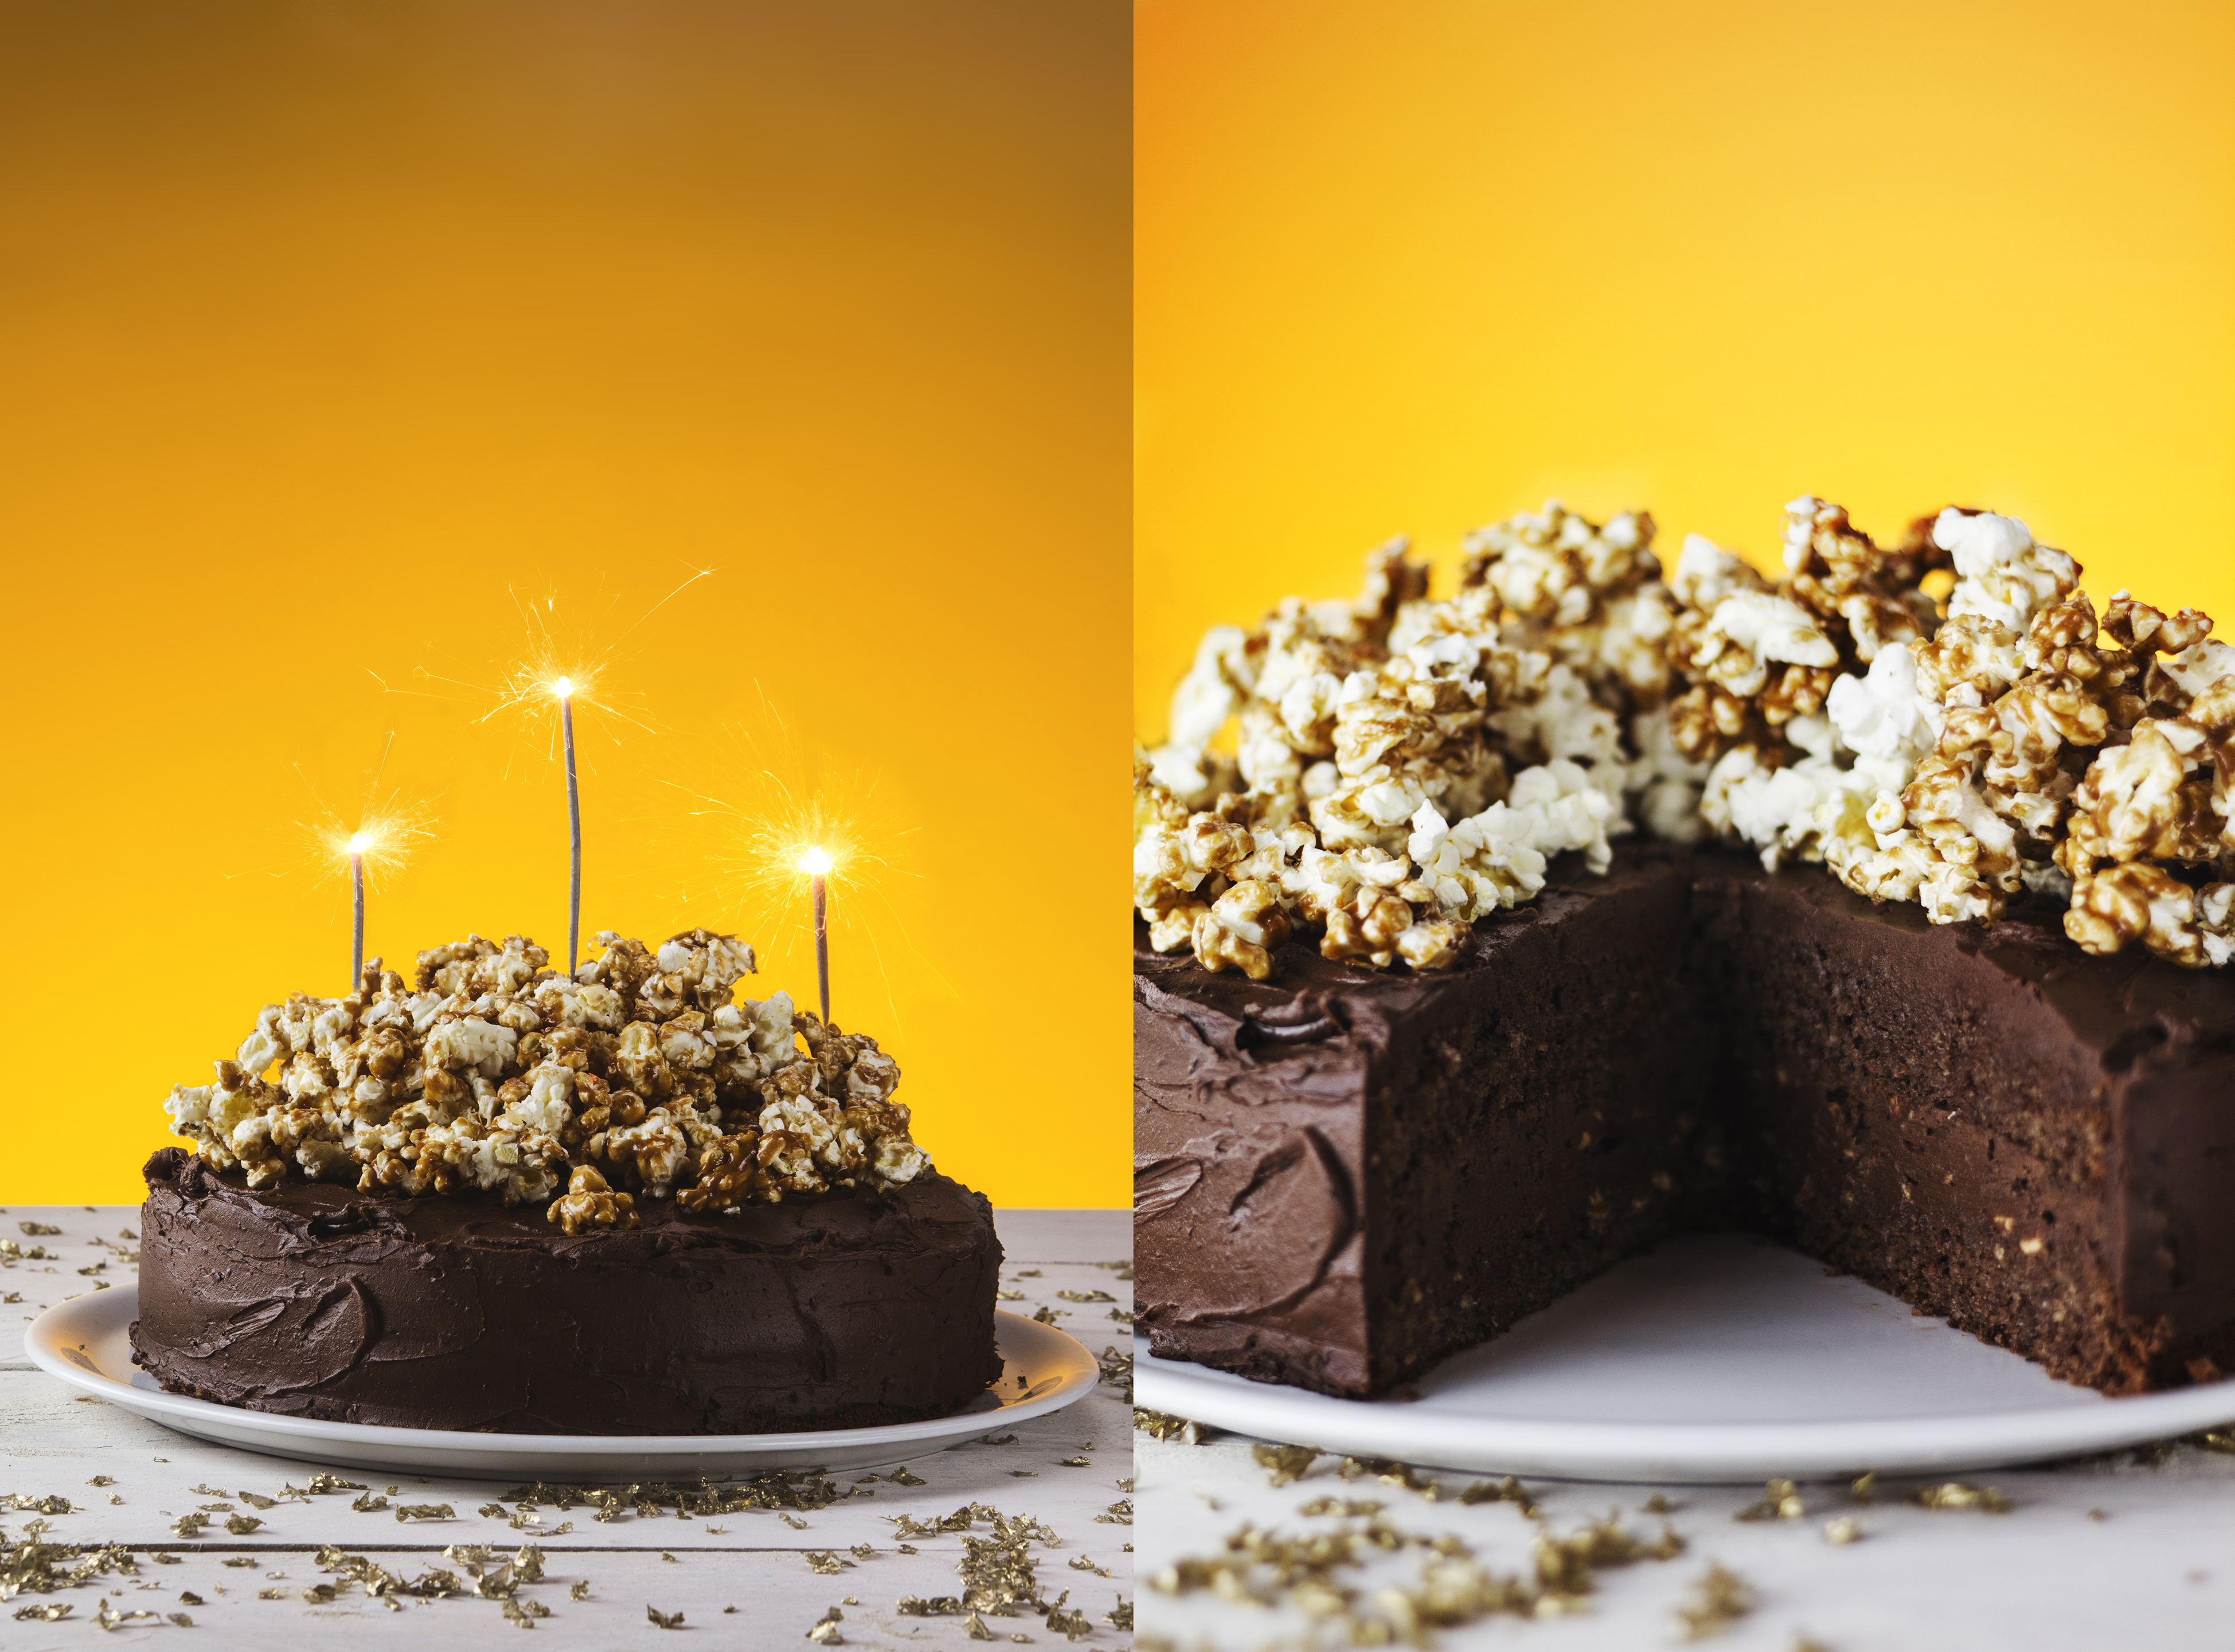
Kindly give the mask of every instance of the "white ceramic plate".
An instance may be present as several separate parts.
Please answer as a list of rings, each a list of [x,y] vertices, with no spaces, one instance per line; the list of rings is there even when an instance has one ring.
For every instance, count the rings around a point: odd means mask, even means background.
[[[252,1451],[319,1464],[494,1479],[682,1478],[779,1469],[882,1467],[914,1459],[1069,1406],[1092,1391],[1100,1375],[1097,1361],[1083,1345],[1058,1329],[1017,1315],[996,1313],[997,1345],[1006,1364],[1000,1381],[963,1413],[931,1421],[830,1431],[727,1436],[591,1436],[486,1433],[345,1424],[265,1414],[167,1393],[132,1363],[128,1332],[136,1313],[136,1289],[122,1286],[64,1302],[40,1314],[25,1330],[26,1353],[40,1368],[75,1388],[191,1436]]]
[[[1630,1482],[1713,1483],[1884,1472],[1953,1472],[2114,1449],[2235,1420],[2235,1381],[2114,1400],[2051,1378],[2040,1367],[1911,1311],[1893,1297],[1766,1241],[1727,1235],[1688,1238],[1622,1264],[1492,1342],[1450,1358],[1417,1384],[1418,1400],[1345,1401],[1149,1356],[1145,1340],[1136,1341],[1136,1403],[1229,1429],[1333,1451],[1471,1471]]]

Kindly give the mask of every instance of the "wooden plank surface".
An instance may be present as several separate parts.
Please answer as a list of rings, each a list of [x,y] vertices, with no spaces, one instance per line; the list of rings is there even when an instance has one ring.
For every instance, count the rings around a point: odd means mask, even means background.
[[[743,1511],[709,1520],[633,1511],[600,1522],[588,1506],[521,1512],[501,1483],[336,1471],[390,1506],[357,1512],[351,1491],[285,1499],[317,1466],[200,1442],[72,1391],[29,1366],[18,1337],[0,1338],[0,1497],[68,1499],[69,1513],[0,1509],[0,1527],[12,1544],[43,1517],[48,1543],[123,1545],[134,1570],[0,1603],[0,1648],[83,1647],[98,1610],[156,1614],[113,1629],[126,1642],[174,1636],[174,1612],[239,1649],[470,1644],[515,1632],[503,1598],[370,1598],[357,1585],[319,1599],[338,1577],[318,1563],[327,1544],[409,1580],[433,1570],[453,1571],[468,1592],[528,1541],[541,1551],[544,1581],[518,1586],[516,1600],[547,1610],[532,1631],[584,1648],[668,1646],[671,1635],[697,1634],[727,1646],[796,1644],[835,1607],[838,1645],[972,1645],[966,1618],[902,1615],[900,1600],[960,1595],[963,1532],[897,1537],[899,1518],[927,1523],[977,1505],[1040,1522],[1056,1535],[1028,1547],[1045,1596],[1085,1618],[1083,1646],[1120,1646],[1131,1637],[1108,1620],[1131,1599],[1130,1414],[1125,1388],[1108,1383],[1070,1409],[910,1465],[904,1480],[834,1475],[842,1499],[823,1508]],[[1121,1210],[1000,1212],[1011,1310],[1048,1309],[1094,1352],[1129,1347],[1130,1270],[1102,1266],[1130,1256],[1130,1214]],[[30,1316],[63,1297],[132,1282],[136,1210],[16,1207],[0,1214],[0,1236],[45,1257],[0,1257],[0,1313]],[[1024,1611],[984,1620],[997,1640],[1066,1644],[1066,1631]],[[223,1503],[193,1542],[171,1529],[183,1513]],[[399,1523],[395,1506],[449,1504],[449,1518]],[[1116,1305],[1063,1301],[1063,1291],[1109,1291]],[[70,1606],[61,1622],[16,1618],[19,1610]],[[646,1608],[684,1616],[672,1631],[649,1622]],[[252,1531],[228,1533],[226,1518],[260,1522]],[[968,1535],[993,1535],[981,1514]]]

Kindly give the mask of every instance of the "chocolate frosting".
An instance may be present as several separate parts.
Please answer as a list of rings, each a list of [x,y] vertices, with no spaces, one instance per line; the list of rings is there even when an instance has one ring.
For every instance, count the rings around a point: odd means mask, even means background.
[[[505,1433],[630,1434],[743,1433],[868,1426],[932,1418],[960,1409],[1000,1374],[993,1316],[1001,1252],[986,1198],[933,1172],[901,1187],[747,1208],[737,1217],[685,1213],[669,1200],[639,1198],[642,1227],[566,1235],[530,1208],[457,1197],[393,1198],[314,1182],[258,1192],[174,1148],[148,1160],[134,1358],[170,1389],[249,1408],[348,1422]]]
[[[1748,854],[1637,843],[1602,877],[1563,859],[1536,904],[1482,920],[1458,968],[1427,973],[1363,971],[1291,942],[1263,983],[1154,953],[1135,932],[1136,1235],[1142,1322],[1157,1352],[1340,1394],[1375,1393],[1677,1230],[1742,1225],[1773,1233],[2071,1376],[2113,1390],[2165,1385],[2235,1361],[2235,1211],[2216,1168],[2235,1154],[2235,977],[2175,968],[2139,949],[2097,958],[2070,944],[2048,902],[2021,901],[2001,924],[1933,926],[1914,905],[1875,906],[1812,865],[1767,872]],[[2042,1242],[2021,1254],[2019,1223]]]

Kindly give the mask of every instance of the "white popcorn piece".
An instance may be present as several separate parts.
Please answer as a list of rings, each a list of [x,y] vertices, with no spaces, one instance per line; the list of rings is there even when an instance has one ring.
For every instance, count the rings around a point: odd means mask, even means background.
[[[2066,553],[2036,544],[2023,521],[1988,513],[1968,514],[1951,507],[1940,513],[1932,532],[1933,543],[1952,555],[1957,578],[1948,604],[1950,619],[1971,615],[2002,624],[2016,635],[2023,635],[2035,613],[2076,588],[2079,566]]]

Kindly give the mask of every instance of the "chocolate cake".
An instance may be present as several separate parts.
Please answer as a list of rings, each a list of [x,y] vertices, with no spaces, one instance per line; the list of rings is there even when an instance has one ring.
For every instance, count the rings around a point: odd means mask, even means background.
[[[148,1162],[134,1359],[167,1388],[229,1405],[343,1422],[515,1433],[718,1434],[851,1427],[916,1420],[959,1412],[1000,1375],[991,1316],[1001,1253],[986,1200],[934,1172],[894,1189],[744,1208],[737,1215],[691,1214],[668,1200],[639,1200],[639,1225],[566,1234],[535,1213],[476,1199],[383,1197],[314,1182],[258,1192],[174,1148]]]
[[[1134,988],[1139,1322],[1157,1353],[1344,1396],[1376,1394],[1503,1329],[1612,1263],[1683,1231],[1742,1226],[1774,1237],[2073,1381],[2117,1394],[2209,1379],[2235,1367],[2235,1207],[2225,1183],[2235,1151],[2235,982],[2133,951],[2092,957],[2067,940],[2051,900],[2016,900],[1998,921],[1934,924],[1917,905],[1873,904],[1812,865],[1766,872],[1753,854],[1648,844],[1622,850],[1602,877],[1570,855],[1554,863],[1537,902],[1480,920],[1452,968],[1403,974],[1366,972],[1290,941],[1263,982],[1157,953],[1138,927]]]
[[[937,1173],[912,1137],[897,1065],[872,1040],[796,1009],[782,991],[759,1002],[736,993],[757,960],[735,937],[693,930],[652,948],[604,931],[601,955],[562,975],[529,939],[467,940],[421,953],[411,981],[370,959],[352,994],[269,1005],[209,1086],[174,1087],[167,1109],[194,1153],[167,1150],[148,1161],[134,1359],[168,1388],[230,1405],[344,1422],[492,1432],[646,1435],[834,1429],[916,1420],[964,1410],[1002,1371],[993,1327],[1000,1250],[986,1199]]]
[[[2210,1378],[2235,1365],[2235,1205],[2220,1185],[2235,1139],[2235,655],[2199,610],[2160,611],[2120,590],[2098,611],[2073,559],[2011,517],[1950,506],[1881,545],[1829,501],[1804,495],[1785,506],[1778,578],[1694,534],[1665,571],[1642,511],[1593,523],[1554,501],[1466,536],[1456,592],[1437,600],[1401,539],[1374,551],[1355,601],[1283,600],[1255,628],[1210,630],[1174,696],[1167,742],[1136,754],[1133,849],[1139,1320],[1157,1352],[1345,1395],[1378,1393],[1679,1231],[1738,1225],[1777,1237],[2068,1378],[2114,1394]]]

